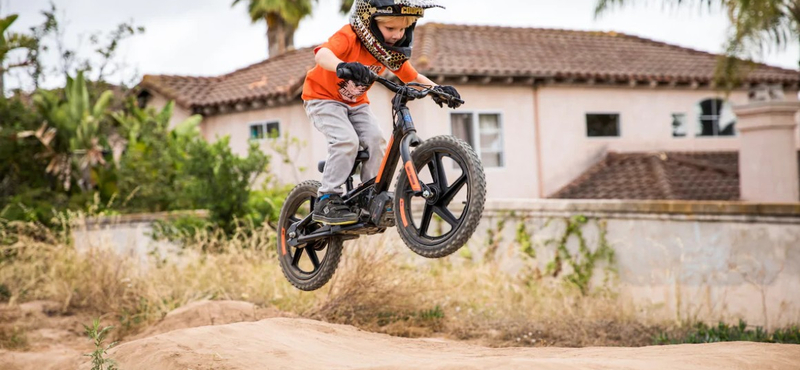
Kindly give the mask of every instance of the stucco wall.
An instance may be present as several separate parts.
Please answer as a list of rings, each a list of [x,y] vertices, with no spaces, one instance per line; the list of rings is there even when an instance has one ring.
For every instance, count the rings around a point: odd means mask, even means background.
[[[498,222],[504,219],[505,225],[499,232],[501,244],[495,257],[505,271],[518,274],[527,267],[538,267],[542,272],[555,257],[557,241],[563,236],[566,224],[565,219],[579,215],[587,217],[588,222],[581,228],[589,250],[596,250],[601,228],[605,231],[607,241],[615,253],[617,273],[607,285],[620,293],[621,302],[636,310],[640,316],[657,320],[702,320],[710,322],[746,320],[749,324],[774,327],[800,323],[800,204],[779,206],[747,204],[731,202],[671,202],[536,200],[488,202],[480,230],[468,245],[476,259],[482,256],[487,247],[487,229],[498,230]],[[523,258],[518,240],[520,222],[531,237],[537,255],[535,261]],[[567,242],[567,249],[575,256],[578,251],[578,240],[573,234]],[[604,264],[599,263],[595,271],[595,286],[602,286]],[[565,264],[562,276],[570,271],[569,265]]]

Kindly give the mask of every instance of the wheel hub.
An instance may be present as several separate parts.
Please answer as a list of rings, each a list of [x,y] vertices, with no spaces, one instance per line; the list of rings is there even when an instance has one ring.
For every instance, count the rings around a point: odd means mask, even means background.
[[[437,202],[438,204],[440,192],[437,186],[433,185],[427,185],[428,189],[430,193],[428,197],[423,196],[426,201],[427,205],[436,205]]]

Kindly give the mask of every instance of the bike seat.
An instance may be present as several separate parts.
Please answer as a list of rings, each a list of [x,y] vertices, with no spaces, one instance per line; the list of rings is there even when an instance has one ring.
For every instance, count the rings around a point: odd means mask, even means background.
[[[358,164],[359,162],[363,162],[369,159],[370,158],[369,153],[367,150],[361,150],[359,151],[358,151],[355,159],[355,163]],[[324,167],[326,162],[325,160],[318,162],[318,169],[321,174],[324,170]]]

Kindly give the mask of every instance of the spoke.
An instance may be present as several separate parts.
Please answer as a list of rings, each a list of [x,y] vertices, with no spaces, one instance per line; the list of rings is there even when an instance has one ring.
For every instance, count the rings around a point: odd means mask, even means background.
[[[430,225],[433,213],[433,206],[426,204],[424,208],[423,214],[418,231],[418,236],[426,236]]]
[[[432,207],[434,208],[434,212],[437,214],[446,222],[453,228],[455,228],[456,227],[458,223],[458,219],[446,208],[442,207]]]
[[[439,153],[435,153],[434,157],[428,164],[429,169],[433,178],[434,183],[441,189],[447,189],[447,179],[444,167],[442,163],[442,159],[445,154]]]
[[[464,173],[452,184],[442,196],[439,201],[438,204],[444,207],[448,206],[455,196],[467,182],[467,175],[468,174]]]
[[[294,253],[294,255],[292,261],[292,266],[299,268],[299,263],[302,256],[302,250],[299,248],[295,248]]]
[[[314,271],[315,271],[319,268],[320,264],[318,257],[315,250],[312,245],[308,245],[305,249],[314,267]]]

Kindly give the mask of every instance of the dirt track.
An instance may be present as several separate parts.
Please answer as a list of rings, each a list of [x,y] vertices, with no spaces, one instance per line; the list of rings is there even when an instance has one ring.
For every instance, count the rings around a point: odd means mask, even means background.
[[[761,344],[744,342],[635,348],[515,348],[495,349],[442,340],[400,338],[361,331],[353,327],[295,318],[270,318],[255,322],[223,323],[252,319],[241,315],[248,310],[245,306],[240,312],[229,317],[216,318],[215,325],[180,329],[183,320],[187,325],[208,324],[198,322],[198,315],[189,315],[185,309],[172,317],[165,330],[154,331],[148,336],[121,344],[110,353],[123,370],[188,369],[196,370],[225,369],[451,369],[560,369],[669,369],[673,370],[732,369],[757,369],[800,370],[800,345]],[[90,369],[85,357],[81,358],[78,351],[65,348],[53,348],[46,352],[30,352],[26,353],[0,352],[0,369]],[[232,311],[213,309],[198,305],[199,312]]]

